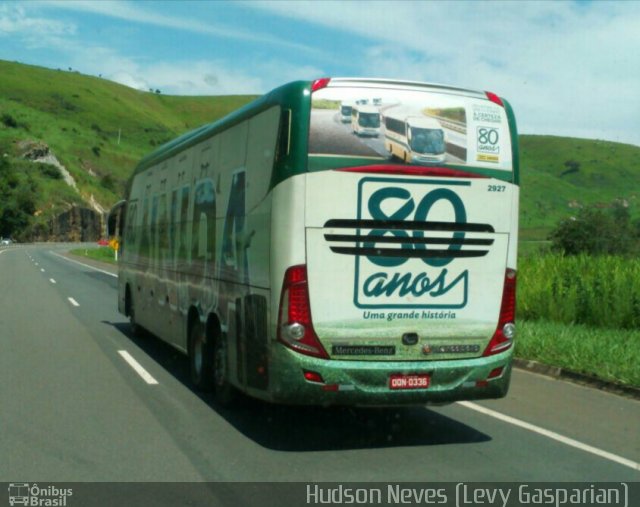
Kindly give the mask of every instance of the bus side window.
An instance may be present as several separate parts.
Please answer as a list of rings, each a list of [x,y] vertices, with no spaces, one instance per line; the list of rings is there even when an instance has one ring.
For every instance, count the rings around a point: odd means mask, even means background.
[[[201,181],[196,185],[193,211],[192,230],[192,241],[191,258],[193,262],[197,260],[204,261],[209,261],[214,260],[215,255],[216,233],[216,202],[214,185],[212,180],[207,178]]]
[[[176,237],[175,239],[176,243],[177,263],[181,264],[187,261],[187,245],[188,227],[189,223],[188,218],[190,188],[187,186],[183,186],[179,191],[179,204],[176,211],[178,214],[176,217],[177,229]]]
[[[125,223],[124,246],[131,252],[135,251],[136,246],[135,242],[135,238],[138,236],[135,232],[135,223],[137,216],[137,203],[129,203],[127,207],[126,218]]]
[[[152,198],[151,217],[150,221],[151,239],[151,248],[150,257],[155,261],[151,263],[155,268],[155,262],[158,258],[158,205],[159,197],[156,193]]]
[[[290,152],[291,136],[291,109],[282,109],[280,117],[280,123],[278,129],[278,134],[275,158],[277,162],[281,162],[284,157],[288,156]]]
[[[178,225],[177,223],[178,219],[177,213],[178,205],[178,190],[174,189],[171,193],[171,201],[169,213],[169,252],[170,258],[172,263],[175,263],[176,257],[176,249]]]
[[[234,173],[229,194],[229,201],[224,224],[222,251],[225,266],[232,266],[237,269],[239,268],[238,264],[239,248],[243,247],[239,244],[242,240],[244,229],[245,201],[245,170]]]
[[[149,216],[149,199],[145,196],[143,204],[143,215],[142,217],[141,232],[140,255],[147,257],[149,256],[150,231]]]
[[[169,234],[168,219],[167,215],[168,211],[167,202],[167,194],[163,193],[160,197],[159,204],[159,212],[157,229],[158,231],[159,254],[161,266],[164,268],[168,267],[169,260],[168,256],[169,244]]]
[[[265,197],[269,191],[269,186],[273,169],[276,146],[283,139],[278,139],[281,114],[280,107],[272,107],[250,119],[249,124],[246,149],[246,193],[245,202],[247,213],[254,209]]]

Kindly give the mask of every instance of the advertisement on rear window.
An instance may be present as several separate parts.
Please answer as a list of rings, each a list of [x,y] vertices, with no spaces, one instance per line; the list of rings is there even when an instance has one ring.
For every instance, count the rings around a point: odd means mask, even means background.
[[[510,171],[512,163],[509,130],[504,108],[489,101],[464,95],[425,90],[332,86],[313,92],[309,144],[309,154],[311,166],[320,159],[330,157],[354,159],[350,162],[344,160],[342,165],[394,163],[392,164],[469,166]]]

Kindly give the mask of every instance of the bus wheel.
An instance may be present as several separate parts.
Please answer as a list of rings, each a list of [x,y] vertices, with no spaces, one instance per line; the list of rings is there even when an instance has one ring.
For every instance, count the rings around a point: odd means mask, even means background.
[[[214,386],[213,368],[214,364],[213,348],[211,342],[207,338],[205,328],[198,319],[192,325],[190,334],[189,343],[190,376],[193,384],[198,390],[207,391],[211,391]]]
[[[137,323],[135,315],[135,307],[129,286],[128,288],[127,286],[125,300],[125,305],[126,313],[129,317],[129,321],[130,331],[133,336],[139,336],[142,334],[140,325]]]
[[[214,375],[215,397],[217,402],[223,406],[227,406],[231,404],[235,397],[235,390],[228,380],[227,353],[226,341],[221,333],[218,333],[214,342]]]

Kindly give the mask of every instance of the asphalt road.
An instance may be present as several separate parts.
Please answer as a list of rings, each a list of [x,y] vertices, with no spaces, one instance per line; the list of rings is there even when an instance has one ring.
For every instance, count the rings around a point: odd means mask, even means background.
[[[281,407],[245,400],[231,411],[217,406],[209,396],[199,394],[189,387],[187,359],[152,337],[133,338],[116,306],[116,277],[62,257],[65,245],[26,245],[0,249],[0,481],[417,481],[640,481],[640,402],[630,399],[516,370],[508,399],[430,408],[359,410]],[[128,354],[158,383],[148,383],[123,358]]]

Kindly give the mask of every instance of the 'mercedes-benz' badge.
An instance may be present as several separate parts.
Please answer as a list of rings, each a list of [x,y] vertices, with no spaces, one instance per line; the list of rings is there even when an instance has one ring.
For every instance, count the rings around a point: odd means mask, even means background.
[[[369,345],[358,345],[336,344],[332,346],[332,354],[335,355],[350,356],[367,355],[382,356],[395,355],[396,351],[395,346]]]
[[[437,345],[433,346],[427,344],[422,347],[422,351],[424,355],[437,354],[454,354],[458,353],[462,354],[471,353],[476,353],[480,352],[480,345],[474,344],[464,344],[442,345]]]

